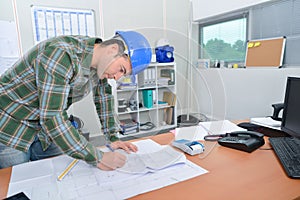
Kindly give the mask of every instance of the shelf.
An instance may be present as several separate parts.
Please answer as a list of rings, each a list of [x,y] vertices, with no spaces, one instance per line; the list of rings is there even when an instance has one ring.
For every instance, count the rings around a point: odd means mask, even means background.
[[[139,108],[139,112],[142,112],[154,110],[157,108],[155,107],[151,107],[153,108]]]
[[[138,90],[142,90],[151,89],[156,89],[156,86],[154,85],[150,85],[152,86],[147,86],[139,87]]]
[[[147,69],[129,80],[132,84],[138,86],[133,88],[117,89],[116,86],[112,88],[115,99],[115,106],[117,114],[120,118],[125,118],[130,117],[140,124],[146,122],[151,122],[158,128],[144,131],[140,131],[126,135],[120,135],[121,138],[141,136],[173,128],[177,127],[176,100],[173,107],[174,102],[170,103],[172,106],[168,104],[158,104],[158,101],[163,101],[163,99],[171,95],[172,96],[176,95],[176,62],[170,63],[151,63]],[[127,109],[133,106],[138,109],[127,111]],[[118,108],[120,107],[126,111],[118,113]],[[175,83],[170,85],[169,83]],[[119,102],[122,102],[119,106]],[[147,108],[146,106],[150,107],[152,108]],[[132,116],[125,116],[130,115]]]
[[[174,125],[166,125],[164,126],[159,127],[149,130],[145,131],[141,131],[134,133],[126,134],[128,135],[119,134],[118,138],[123,139],[130,140],[134,138],[138,138],[150,136],[159,134],[169,132],[169,131],[174,129],[178,126]]]
[[[163,109],[173,107],[169,105],[160,105],[156,107],[158,108],[156,109]]]
[[[154,89],[156,89],[156,87],[158,88],[166,88],[175,87],[175,85],[159,85],[158,83],[157,87],[156,85],[147,86],[143,86],[138,88],[132,89],[117,89],[117,92],[129,92],[139,90]]]
[[[175,62],[164,63],[160,63],[154,62],[152,63],[151,64],[150,62],[149,67],[155,67],[155,66],[159,67],[174,66],[175,64]]]
[[[176,86],[174,85],[159,85],[156,87],[161,88],[171,88]]]
[[[119,115],[129,114],[133,113],[142,112],[154,110],[159,109],[163,109],[173,107],[169,105],[155,105],[151,108],[139,108],[139,110],[128,111],[122,112],[118,112]]]
[[[132,89],[119,89],[115,90],[118,92],[128,92],[135,91],[138,89],[136,88]]]
[[[118,113],[119,115],[123,115],[128,114],[137,113],[139,111],[137,110],[133,110],[133,111],[119,112]]]

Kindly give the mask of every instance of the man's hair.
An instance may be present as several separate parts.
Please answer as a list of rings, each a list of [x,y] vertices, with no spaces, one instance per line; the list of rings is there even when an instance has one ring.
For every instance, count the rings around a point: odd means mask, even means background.
[[[122,40],[121,39],[113,38],[108,40],[103,41],[100,45],[103,46],[107,46],[113,44],[117,44],[119,47],[119,51],[117,55],[118,56],[124,56],[125,46]]]

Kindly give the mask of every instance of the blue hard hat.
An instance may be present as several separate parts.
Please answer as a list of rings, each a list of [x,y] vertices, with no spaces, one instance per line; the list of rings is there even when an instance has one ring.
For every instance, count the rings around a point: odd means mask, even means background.
[[[148,67],[149,63],[151,62],[152,52],[150,45],[146,38],[141,34],[137,32],[133,31],[117,31],[116,34],[120,36],[124,41],[125,42],[128,49],[128,55],[130,59],[132,68],[132,75],[135,75],[141,72]]]

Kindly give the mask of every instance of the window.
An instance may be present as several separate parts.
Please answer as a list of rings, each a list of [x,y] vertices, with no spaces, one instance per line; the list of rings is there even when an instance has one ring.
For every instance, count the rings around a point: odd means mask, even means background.
[[[226,63],[244,63],[246,51],[247,33],[247,17],[241,17],[233,19],[216,23],[212,23],[204,25],[200,25],[199,29],[200,37],[200,58],[210,59],[212,62],[219,61],[223,61]]]

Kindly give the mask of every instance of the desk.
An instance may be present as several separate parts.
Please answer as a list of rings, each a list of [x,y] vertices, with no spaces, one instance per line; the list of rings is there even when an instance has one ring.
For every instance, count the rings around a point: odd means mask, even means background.
[[[272,150],[257,150],[251,153],[248,153],[216,145],[206,158],[201,159],[197,156],[187,156],[188,159],[208,170],[209,173],[169,186],[133,197],[132,200],[153,199],[169,199],[173,200],[180,199],[240,199],[273,199],[300,199],[300,180],[290,179],[286,175]],[[4,198],[7,193],[8,185],[11,172],[11,168],[7,168],[0,170],[0,198]],[[174,138],[173,134],[168,133],[147,137],[161,144],[169,144]],[[270,147],[266,137],[266,143],[263,148]]]

